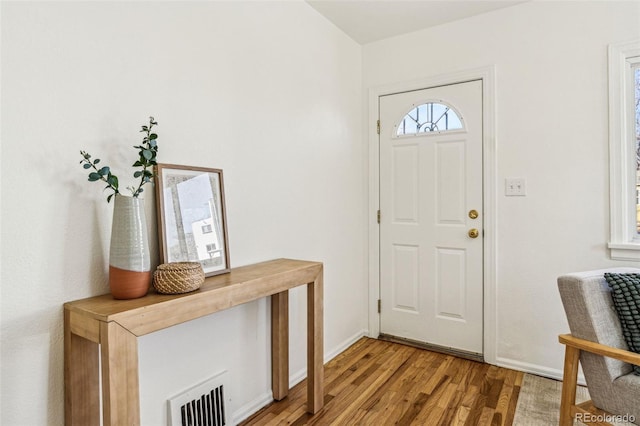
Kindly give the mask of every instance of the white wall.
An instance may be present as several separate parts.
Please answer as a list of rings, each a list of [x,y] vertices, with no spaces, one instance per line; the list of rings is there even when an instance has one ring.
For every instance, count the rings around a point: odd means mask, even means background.
[[[569,272],[620,265],[610,259],[606,246],[609,236],[609,217],[607,93],[607,44],[640,38],[640,3],[636,2],[530,2],[426,30],[365,45],[363,51],[363,77],[365,89],[494,65],[496,70],[497,188],[497,363],[559,378],[562,364],[562,350],[556,336],[568,329],[556,286],[556,276]],[[524,177],[527,184],[527,197],[504,197],[504,179],[508,177]]]
[[[1,180],[2,402],[2,425],[51,425],[63,423],[63,384],[62,303],[107,292],[107,265],[112,205],[107,204],[100,185],[89,183],[79,163],[82,148],[111,165],[125,188],[135,154],[132,146],[142,140],[138,129],[152,114],[159,121],[159,162],[222,168],[224,172],[232,267],[284,256],[325,262],[325,352],[329,357],[366,330],[365,175],[361,128],[362,119],[361,48],[302,1],[286,2],[2,2],[2,134]],[[166,399],[225,368],[231,372],[232,413],[247,414],[269,399],[270,377],[268,305],[263,300],[140,338],[142,422],[148,425],[164,424]],[[305,368],[305,290],[295,290],[290,298],[291,374],[299,380]],[[145,195],[150,226],[155,227],[153,193],[149,187]]]

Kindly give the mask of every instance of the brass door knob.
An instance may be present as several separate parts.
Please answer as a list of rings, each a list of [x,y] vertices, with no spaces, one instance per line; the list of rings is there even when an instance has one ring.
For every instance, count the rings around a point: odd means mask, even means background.
[[[471,238],[477,238],[479,235],[479,230],[475,228],[473,228],[468,231],[468,236]]]

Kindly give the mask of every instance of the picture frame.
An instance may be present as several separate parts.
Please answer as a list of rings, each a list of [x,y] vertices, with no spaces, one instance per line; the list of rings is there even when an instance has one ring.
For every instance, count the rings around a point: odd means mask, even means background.
[[[156,204],[158,228],[159,250],[161,263],[196,261],[201,263],[206,277],[230,272],[230,265],[223,174],[221,169],[188,166],[170,164],[156,164]]]

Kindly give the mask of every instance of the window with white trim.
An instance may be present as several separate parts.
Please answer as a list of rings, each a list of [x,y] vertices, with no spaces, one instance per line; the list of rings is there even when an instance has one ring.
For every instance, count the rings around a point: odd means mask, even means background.
[[[609,245],[612,259],[629,260],[640,260],[640,40],[609,46],[609,109],[610,181],[611,235]]]
[[[422,133],[429,133],[434,132],[438,133],[463,129],[463,123],[459,113],[451,106],[442,101],[424,103],[416,106],[404,116],[400,122],[396,127],[396,136],[415,135]]]

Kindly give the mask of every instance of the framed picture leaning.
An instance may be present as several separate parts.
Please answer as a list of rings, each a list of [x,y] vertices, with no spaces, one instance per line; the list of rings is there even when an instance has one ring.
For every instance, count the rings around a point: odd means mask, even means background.
[[[230,262],[224,192],[223,173],[220,169],[164,164],[157,164],[156,169],[156,203],[158,222],[158,232],[161,263],[194,261],[201,262],[206,277],[228,272],[230,268]]]

